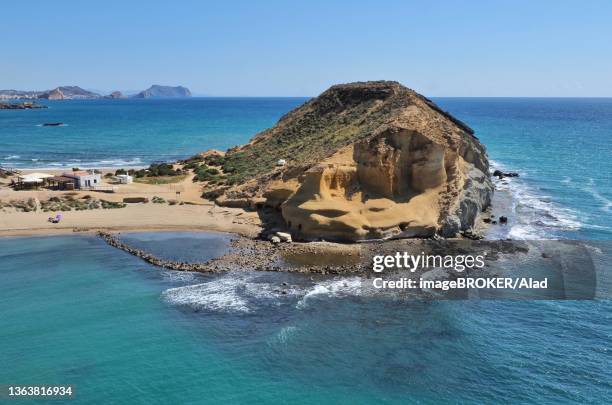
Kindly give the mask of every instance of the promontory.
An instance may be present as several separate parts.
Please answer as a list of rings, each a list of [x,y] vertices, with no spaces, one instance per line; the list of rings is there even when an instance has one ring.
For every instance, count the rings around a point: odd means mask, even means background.
[[[275,126],[258,134],[248,143],[223,153],[211,151],[202,155],[206,164],[201,166],[199,180],[205,181],[205,197],[215,200],[219,205],[246,207],[257,210],[266,226],[283,228],[302,240],[337,240],[354,241],[395,237],[430,237],[436,234],[451,237],[472,228],[479,214],[490,205],[493,189],[489,176],[489,165],[485,149],[468,126],[441,109],[429,99],[396,82],[388,81],[371,81],[336,85],[282,117]]]

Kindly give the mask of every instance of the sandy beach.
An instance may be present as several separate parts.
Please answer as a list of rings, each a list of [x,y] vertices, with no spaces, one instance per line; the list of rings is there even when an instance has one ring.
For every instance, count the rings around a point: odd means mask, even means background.
[[[149,230],[153,231],[170,230],[201,231],[207,230],[237,233],[245,236],[254,237],[259,233],[259,222],[257,214],[236,209],[223,208],[212,205],[177,205],[173,206],[149,203],[132,205],[119,209],[103,209],[80,211],[70,211],[62,213],[62,221],[58,224],[54,224],[48,221],[49,212],[5,212],[0,214],[0,236],[37,235],[42,235],[79,232],[94,232],[100,230],[116,231],[141,230]]]

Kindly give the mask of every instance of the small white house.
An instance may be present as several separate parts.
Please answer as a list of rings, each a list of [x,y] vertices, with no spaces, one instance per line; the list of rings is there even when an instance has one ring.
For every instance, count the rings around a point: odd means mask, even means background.
[[[131,175],[127,174],[120,174],[115,176],[117,180],[120,184],[130,184],[133,182],[133,178]]]
[[[97,187],[101,185],[101,174],[96,172],[92,170],[86,171],[78,171],[68,172],[63,174],[64,177],[72,178],[76,180],[76,187],[80,189],[91,188]]]

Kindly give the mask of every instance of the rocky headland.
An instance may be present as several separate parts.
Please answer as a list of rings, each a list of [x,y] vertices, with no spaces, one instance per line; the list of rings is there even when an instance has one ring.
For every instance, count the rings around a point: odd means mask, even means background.
[[[0,90],[0,99],[44,99],[53,100],[76,99],[95,99],[103,97],[100,94],[86,90],[78,86],[60,86],[51,90],[37,91],[5,90]]]
[[[98,93],[86,90],[78,86],[60,86],[50,90],[36,91],[6,90],[0,90],[0,100],[38,99],[57,100],[84,99],[118,99],[127,98],[119,91],[114,91],[108,95],[104,96]],[[172,98],[191,97],[191,92],[186,87],[180,86],[166,86],[154,85],[149,88],[138,93],[132,96],[134,98]]]
[[[331,240],[354,241],[403,237],[431,237],[437,235],[452,237],[471,230],[480,214],[490,205],[493,187],[489,177],[489,165],[485,149],[468,126],[442,110],[430,100],[396,82],[376,81],[336,85],[282,117],[275,126],[258,134],[247,144],[229,150],[225,153],[209,153],[205,155],[206,169],[201,179],[206,182],[204,195],[222,206],[235,206],[256,209],[269,229],[282,228],[299,240]]]
[[[74,99],[96,99],[101,97],[99,94],[83,89],[78,86],[60,86],[50,91],[42,93],[38,98],[53,100]]]

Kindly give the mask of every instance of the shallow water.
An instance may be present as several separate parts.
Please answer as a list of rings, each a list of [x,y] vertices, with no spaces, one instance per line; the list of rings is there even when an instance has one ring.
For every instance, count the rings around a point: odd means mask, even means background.
[[[132,247],[154,253],[156,257],[164,260],[171,261],[194,263],[202,263],[228,252],[230,248],[230,244],[233,236],[229,234],[223,233],[204,232],[198,233],[174,232],[161,232],[157,233],[143,232],[124,232],[119,235],[121,241],[126,243]]]
[[[612,305],[610,301],[415,301],[364,294],[358,277],[335,278],[273,273],[234,273],[216,276],[166,271],[156,268],[91,236],[0,239],[0,348],[0,363],[10,366],[0,368],[0,382],[76,384],[77,403],[108,402],[152,403],[177,401],[182,403],[259,402],[331,403],[482,402],[520,402],[555,403],[567,401],[605,403],[611,394]],[[167,245],[183,242],[169,234]]]

